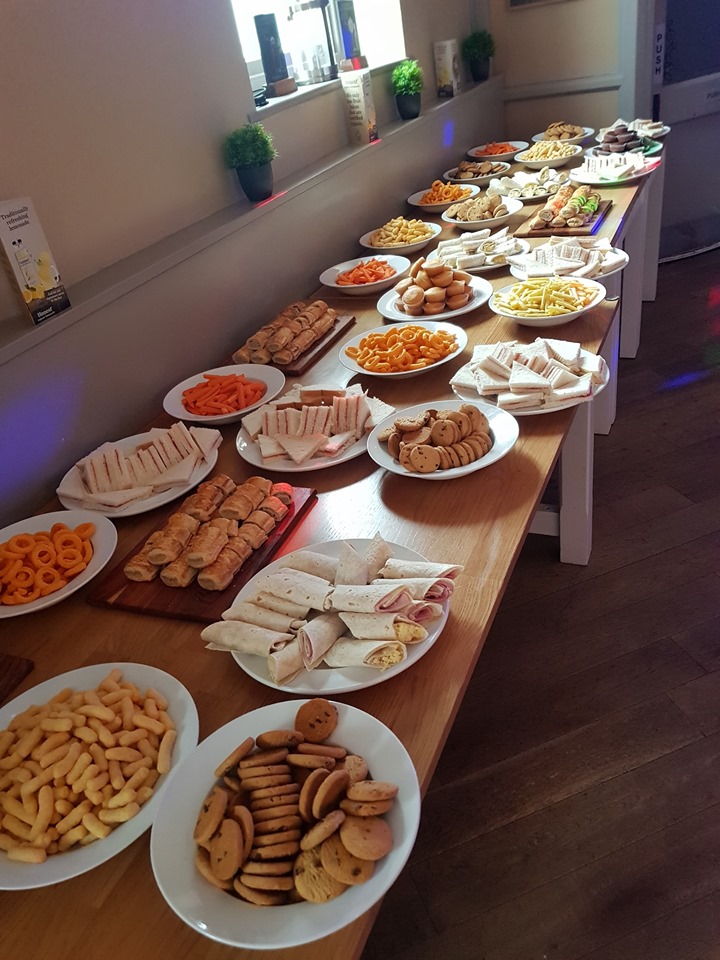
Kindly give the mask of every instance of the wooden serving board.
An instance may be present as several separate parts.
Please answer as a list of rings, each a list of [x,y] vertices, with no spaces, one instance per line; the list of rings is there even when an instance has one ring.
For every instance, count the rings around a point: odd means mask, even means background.
[[[8,654],[0,654],[0,705],[10,698],[11,694],[34,667],[34,662],[28,659]]]
[[[227,588],[221,591],[204,590],[195,582],[184,588],[167,587],[158,577],[150,582],[131,581],[124,576],[123,568],[130,558],[139,552],[150,534],[164,525],[168,515],[162,520],[114,566],[106,576],[96,582],[86,598],[89,604],[209,624],[221,619],[221,615],[231,604],[239,590],[263,567],[270,561],[286,539],[316,502],[318,493],[312,488],[293,487],[293,500],[288,513],[270,534],[264,544],[247,559]]]
[[[590,236],[594,234],[607,215],[613,201],[609,199],[600,201],[599,207],[593,219],[588,223],[580,227],[552,227],[548,224],[540,229],[530,229],[529,225],[541,208],[537,209],[521,226],[514,231],[514,237],[519,238],[546,237],[551,236]]]
[[[313,344],[291,364],[283,366],[273,364],[287,376],[300,376],[316,362],[350,327],[356,323],[356,316],[349,314],[338,315],[336,323],[327,333]]]

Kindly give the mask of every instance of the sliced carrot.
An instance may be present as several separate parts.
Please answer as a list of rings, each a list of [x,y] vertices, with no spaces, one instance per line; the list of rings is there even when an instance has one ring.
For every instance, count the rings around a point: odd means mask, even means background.
[[[243,409],[257,402],[266,393],[267,385],[260,381],[250,380],[239,374],[220,375],[204,374],[202,381],[183,391],[182,396],[183,405],[189,412],[202,416],[214,416],[233,413]]]
[[[376,282],[380,280],[387,279],[395,275],[397,271],[386,261],[373,258],[366,261],[362,261],[350,270],[339,274],[336,279],[337,286],[356,285]]]

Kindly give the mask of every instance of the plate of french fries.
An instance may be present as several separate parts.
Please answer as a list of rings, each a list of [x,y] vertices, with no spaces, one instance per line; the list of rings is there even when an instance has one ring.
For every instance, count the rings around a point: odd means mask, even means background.
[[[606,298],[606,288],[596,281],[586,278],[579,279],[570,277],[543,277],[529,279],[506,286],[495,292],[490,299],[489,306],[496,314],[512,319],[522,325],[549,327],[568,323],[595,307]]]
[[[47,680],[15,698],[0,711],[0,890],[32,889],[55,884],[87,872],[115,856],[151,827],[170,772],[194,749],[198,741],[198,716],[192,696],[174,676],[152,666],[134,663],[107,663],[84,667]]]

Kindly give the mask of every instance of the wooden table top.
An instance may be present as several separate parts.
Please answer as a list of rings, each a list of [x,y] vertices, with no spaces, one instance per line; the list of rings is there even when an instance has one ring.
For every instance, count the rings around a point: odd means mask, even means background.
[[[284,552],[329,539],[382,536],[418,551],[431,560],[465,564],[452,600],[450,617],[439,641],[409,670],[379,685],[338,698],[376,716],[396,733],[412,757],[424,793],[428,785],[530,525],[574,415],[573,409],[520,419],[520,439],[510,454],[490,467],[460,479],[430,483],[384,472],[366,455],[299,479],[318,490],[319,500],[285,545]],[[50,956],[55,960],[91,954],[128,960],[149,956],[181,956],[190,960],[241,960],[258,954],[213,943],[190,929],[169,909],[153,880],[147,833],[113,859],[86,874],[57,886],[30,891],[0,893],[4,954],[11,956]],[[149,663],[176,676],[193,695],[199,712],[201,740],[241,713],[288,698],[250,679],[227,657],[204,649],[198,624],[87,606],[87,586],[57,606],[1,624],[2,652],[32,658],[37,667],[18,689],[23,690],[60,673],[92,663],[129,661]],[[543,330],[517,326],[482,307],[453,321],[464,327],[470,340],[464,357],[413,379],[387,382],[366,376],[359,380],[370,393],[398,407],[453,397],[447,380],[470,355],[473,344],[514,338],[529,341],[544,334],[578,340],[588,349],[597,352],[608,332],[618,303],[606,302],[568,326]],[[295,949],[267,952],[275,960],[346,960],[359,956],[376,912],[371,911],[333,936]],[[119,541],[115,557],[122,557],[175,503],[149,513],[117,521]],[[327,296],[331,305],[355,312],[358,320],[345,339],[382,323],[371,299]],[[239,480],[258,471],[241,461],[233,445],[238,426],[227,426],[216,470]],[[336,346],[299,380],[346,384],[353,375],[338,363]],[[634,200],[635,188],[615,188],[617,216]],[[506,271],[487,275],[496,288],[509,282]],[[528,216],[538,205],[526,207]]]

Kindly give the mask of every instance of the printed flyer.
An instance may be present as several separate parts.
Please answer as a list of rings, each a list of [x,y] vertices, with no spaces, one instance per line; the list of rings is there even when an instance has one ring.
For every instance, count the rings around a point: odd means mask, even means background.
[[[19,292],[23,305],[29,313],[33,323],[38,324],[70,308],[70,303],[34,208],[29,197],[0,202],[0,239],[4,266]]]

